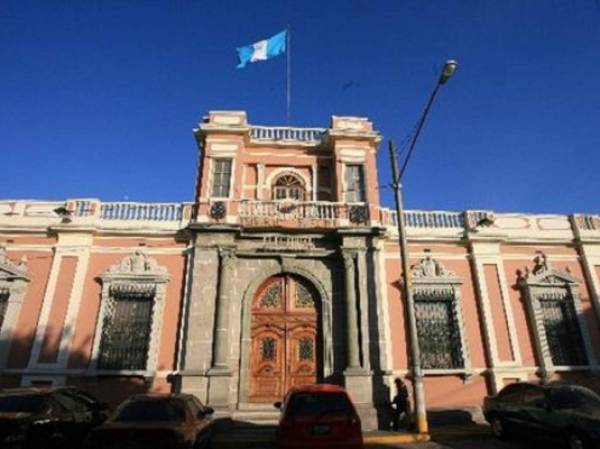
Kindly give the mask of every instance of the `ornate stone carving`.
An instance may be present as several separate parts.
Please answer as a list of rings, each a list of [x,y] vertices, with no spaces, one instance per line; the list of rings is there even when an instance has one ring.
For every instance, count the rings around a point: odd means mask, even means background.
[[[110,274],[135,275],[163,275],[167,273],[166,268],[159,266],[155,260],[148,257],[141,250],[136,250],[132,255],[125,258],[118,264],[111,266],[106,272]]]
[[[17,263],[10,260],[7,255],[7,251],[5,246],[0,246],[0,279],[27,279],[26,273],[27,271],[26,262],[26,258],[24,257]]]
[[[546,255],[542,252],[538,252],[538,254],[534,259],[535,264],[532,270],[525,266],[524,272],[518,272],[518,284],[523,288],[534,285],[559,285],[570,284],[574,285],[578,284],[578,280],[571,273],[569,267],[564,271],[556,269],[552,266]]]
[[[428,256],[426,257],[416,264],[411,267],[411,274],[414,281],[425,283],[429,281],[439,282],[440,280],[447,281],[455,281],[451,283],[460,283],[460,281],[454,272],[447,269],[439,262]]]

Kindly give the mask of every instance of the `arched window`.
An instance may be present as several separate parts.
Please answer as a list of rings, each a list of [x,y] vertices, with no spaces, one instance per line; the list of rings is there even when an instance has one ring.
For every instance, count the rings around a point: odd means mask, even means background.
[[[305,198],[305,190],[303,182],[296,176],[288,173],[280,176],[274,181],[272,194],[273,200],[282,200],[303,201]]]

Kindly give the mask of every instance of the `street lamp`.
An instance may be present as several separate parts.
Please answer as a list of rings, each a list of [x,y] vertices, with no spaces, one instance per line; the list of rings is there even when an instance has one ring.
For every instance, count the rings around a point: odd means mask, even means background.
[[[403,288],[406,301],[406,312],[409,331],[410,354],[415,414],[417,431],[421,433],[428,433],[428,425],[426,413],[420,352],[418,338],[415,308],[409,269],[407,239],[405,218],[403,212],[402,189],[401,180],[410,158],[414,150],[419,135],[432,104],[440,86],[446,83],[453,75],[458,65],[455,60],[447,60],[435,87],[420,118],[407,155],[400,171],[398,171],[397,153],[393,140],[389,140],[389,150],[393,177],[392,186],[394,191],[399,239],[399,247],[402,266]]]

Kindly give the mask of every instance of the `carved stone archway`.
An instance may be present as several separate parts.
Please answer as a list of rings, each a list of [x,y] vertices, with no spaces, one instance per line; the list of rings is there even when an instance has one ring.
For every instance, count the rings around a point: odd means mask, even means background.
[[[250,378],[249,371],[251,335],[252,302],[256,295],[258,289],[271,277],[282,274],[289,274],[298,276],[312,285],[320,302],[319,324],[322,335],[321,341],[322,347],[322,359],[320,363],[322,371],[322,377],[326,378],[333,374],[332,314],[332,305],[331,300],[326,290],[318,278],[308,271],[301,267],[289,262],[286,258],[282,258],[280,268],[265,270],[252,282],[248,286],[243,296],[242,305],[241,344],[238,403],[249,403],[249,388]]]

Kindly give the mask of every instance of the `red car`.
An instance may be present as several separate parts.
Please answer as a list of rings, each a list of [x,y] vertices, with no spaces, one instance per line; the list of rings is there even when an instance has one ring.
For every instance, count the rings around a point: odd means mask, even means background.
[[[282,411],[277,432],[278,449],[297,449],[304,448],[317,449],[321,448],[334,449],[364,449],[360,420],[352,403],[345,389],[337,385],[321,384],[293,387],[287,394],[283,402],[278,402],[274,405]]]

